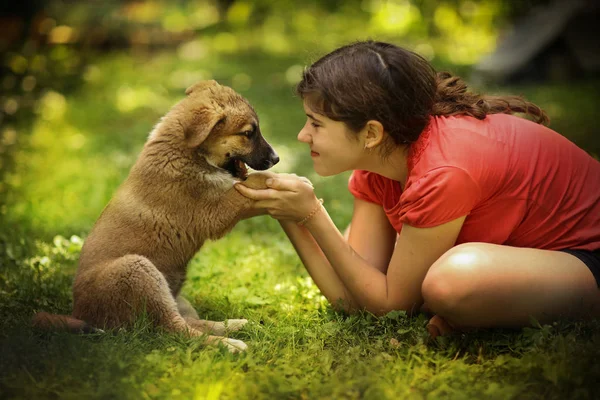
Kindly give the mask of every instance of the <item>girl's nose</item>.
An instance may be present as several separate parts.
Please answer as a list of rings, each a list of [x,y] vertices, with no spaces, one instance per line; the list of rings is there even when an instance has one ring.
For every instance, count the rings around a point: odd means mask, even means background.
[[[307,133],[305,128],[304,128],[302,129],[301,129],[297,136],[298,141],[305,143],[310,143],[310,135]]]

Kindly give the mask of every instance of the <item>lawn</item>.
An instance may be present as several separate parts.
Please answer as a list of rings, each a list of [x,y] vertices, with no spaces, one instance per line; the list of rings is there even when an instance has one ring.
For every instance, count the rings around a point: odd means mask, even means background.
[[[349,316],[333,311],[310,279],[277,223],[266,216],[242,222],[224,239],[206,244],[191,263],[184,291],[201,316],[210,319],[247,318],[250,322],[243,330],[232,335],[250,345],[246,353],[233,355],[221,348],[203,346],[201,341],[157,332],[140,319],[134,330],[88,335],[74,335],[33,331],[27,321],[38,310],[69,314],[72,300],[70,290],[81,244],[107,201],[127,174],[153,125],[183,95],[186,85],[198,79],[213,78],[238,90],[251,101],[260,116],[262,132],[283,159],[275,170],[309,176],[337,226],[342,230],[350,220],[352,199],[346,188],[348,174],[322,179],[313,173],[307,148],[295,140],[304,118],[300,101],[293,96],[293,83],[307,59],[256,54],[232,56],[217,55],[197,60],[183,60],[175,50],[135,56],[122,51],[91,60],[77,88],[44,93],[34,117],[2,129],[4,151],[12,151],[3,171],[0,237],[0,398],[28,399],[49,398],[161,398],[172,399],[347,398],[389,399],[481,398],[494,399],[525,398],[542,399],[597,398],[597,382],[600,378],[600,323],[563,321],[542,327],[533,320],[531,326],[518,331],[490,330],[428,340],[425,315],[409,318],[397,311],[380,318],[367,314]],[[583,81],[569,84],[492,88],[488,90],[523,94],[549,111],[554,127],[593,154],[600,154],[600,145],[594,120],[600,100],[600,81]]]

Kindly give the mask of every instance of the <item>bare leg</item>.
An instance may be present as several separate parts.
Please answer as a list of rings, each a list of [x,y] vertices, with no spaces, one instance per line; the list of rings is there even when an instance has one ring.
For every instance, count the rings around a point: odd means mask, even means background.
[[[222,322],[218,322],[200,319],[196,311],[192,306],[187,299],[180,295],[176,299],[176,300],[179,311],[189,325],[195,328],[203,331],[209,333],[222,336],[229,332],[239,331],[248,321],[245,319],[229,319]]]
[[[561,317],[574,318],[600,317],[600,291],[593,275],[587,266],[574,256],[563,252],[513,247],[482,243],[468,243],[452,248],[432,265],[422,285],[422,293],[427,306],[451,327],[520,327],[528,325],[532,316],[542,323],[549,322]]]

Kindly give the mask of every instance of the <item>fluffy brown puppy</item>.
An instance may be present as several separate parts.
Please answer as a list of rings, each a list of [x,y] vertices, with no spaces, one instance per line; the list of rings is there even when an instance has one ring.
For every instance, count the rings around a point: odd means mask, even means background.
[[[261,135],[257,115],[249,103],[233,90],[214,81],[202,81],[186,89],[186,96],[165,115],[153,130],[129,175],[104,210],[84,243],[73,287],[74,309],[72,317],[38,313],[33,320],[35,326],[47,328],[61,326],[73,331],[84,331],[96,328],[114,328],[130,326],[141,312],[146,312],[154,324],[172,332],[183,332],[193,336],[208,335],[206,341],[213,344],[222,343],[231,351],[245,350],[246,346],[242,341],[221,337],[225,332],[239,329],[247,320],[231,320],[220,322],[199,320],[197,313],[179,293],[184,282],[188,263],[207,239],[215,240],[226,234],[249,210],[249,200],[239,194],[233,187],[234,180],[245,180],[245,185],[263,189],[267,173],[247,174],[245,163],[257,170],[268,169],[279,161],[279,157]]]

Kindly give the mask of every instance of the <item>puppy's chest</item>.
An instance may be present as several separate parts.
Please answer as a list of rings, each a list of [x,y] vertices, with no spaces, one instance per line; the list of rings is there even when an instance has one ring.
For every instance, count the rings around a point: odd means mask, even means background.
[[[237,220],[239,212],[238,208],[222,191],[212,188],[211,193],[200,192],[200,188],[195,188],[199,192],[192,193],[181,190],[174,190],[170,196],[161,196],[159,201],[139,201],[133,209],[144,237],[154,243],[159,250],[177,252],[179,257],[183,260],[189,260],[207,239],[216,239],[221,237],[230,230]]]
[[[186,223],[190,230],[204,240],[209,239],[218,239],[228,232],[238,220],[240,212],[240,207],[220,188],[214,187],[210,194],[204,194],[190,202],[189,206],[186,211]]]
[[[174,213],[162,210],[153,210],[144,217],[142,217],[146,232],[152,236],[154,240],[159,242],[160,247],[187,253],[191,251],[196,251],[198,247],[202,244],[203,240],[198,233],[196,224],[194,220],[194,216],[187,215],[184,213]]]
[[[152,210],[140,217],[147,233],[153,236],[154,240],[158,241],[161,247],[179,251],[190,257],[198,250],[205,240],[224,234],[231,223],[232,217],[221,213],[214,207],[200,206],[198,207],[187,207],[174,210]]]

